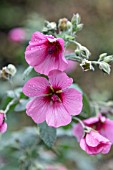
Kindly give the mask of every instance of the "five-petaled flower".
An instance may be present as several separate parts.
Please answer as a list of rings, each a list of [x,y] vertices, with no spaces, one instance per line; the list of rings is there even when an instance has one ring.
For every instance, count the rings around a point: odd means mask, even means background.
[[[5,133],[7,129],[7,124],[4,120],[5,117],[3,112],[1,110],[0,113],[0,133]]]
[[[64,49],[64,40],[61,38],[55,38],[54,36],[50,35],[45,35],[39,32],[35,32],[32,36],[31,41],[29,43],[28,47],[26,49],[25,54],[25,58],[27,62],[29,65],[34,67],[35,71],[40,73],[43,74],[48,75],[48,73],[52,70],[57,69],[63,71],[65,70],[68,64],[68,63],[64,57],[63,53]]]
[[[33,120],[37,123],[41,123],[45,121],[45,119],[48,125],[56,128],[61,126],[65,126],[71,122],[72,117],[71,115],[79,115],[82,109],[82,95],[80,92],[73,88],[69,88],[73,81],[73,79],[68,77],[65,73],[58,70],[53,70],[48,74],[49,82],[46,78],[42,77],[36,77],[32,78],[24,85],[23,90],[24,94],[29,97],[36,97],[26,105],[26,112],[28,116],[32,117]]]
[[[85,134],[85,135],[80,141],[80,147],[89,154],[91,155],[95,155],[100,153],[105,154],[106,154],[110,151],[111,147],[111,142],[106,138],[101,135],[96,131],[95,130],[91,130],[90,132]]]

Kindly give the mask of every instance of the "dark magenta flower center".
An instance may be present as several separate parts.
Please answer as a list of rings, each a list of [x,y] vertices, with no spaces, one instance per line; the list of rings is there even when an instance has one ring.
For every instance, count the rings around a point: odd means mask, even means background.
[[[49,42],[48,45],[48,54],[50,54],[50,55],[59,53],[59,52],[61,49],[61,44],[60,46],[59,42],[55,41],[56,42]]]
[[[51,96],[51,100],[54,102],[59,102],[60,100],[61,99],[57,96],[59,95],[54,94]]]
[[[88,125],[87,124],[86,122],[87,127],[88,126],[96,130],[97,131],[98,131],[104,128],[104,124],[103,121],[102,123],[100,119],[98,122]]]
[[[54,89],[51,87],[50,86],[48,94],[51,94],[49,95],[50,101],[55,102],[62,102],[62,94],[61,96],[62,90],[58,88],[54,88]]]

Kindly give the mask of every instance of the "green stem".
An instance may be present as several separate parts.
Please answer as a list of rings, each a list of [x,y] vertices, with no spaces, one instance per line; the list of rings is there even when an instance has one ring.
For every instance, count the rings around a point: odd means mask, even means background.
[[[6,114],[9,110],[12,105],[16,103],[15,102],[18,100],[16,99],[12,99],[14,100],[10,100],[12,101],[8,103],[8,106],[7,104],[5,111],[4,109],[4,114]]]
[[[74,120],[77,120],[82,126],[84,130],[86,127],[82,120],[81,120],[77,117],[73,117]]]
[[[80,60],[79,56],[75,56],[75,53],[73,53],[65,55],[65,57],[68,61],[69,60],[75,61],[81,63],[81,58]]]

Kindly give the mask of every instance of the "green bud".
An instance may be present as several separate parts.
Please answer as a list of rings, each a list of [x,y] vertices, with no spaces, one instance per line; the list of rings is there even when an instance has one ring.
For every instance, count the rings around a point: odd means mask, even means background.
[[[101,63],[100,61],[99,68],[105,72],[105,73],[110,74],[111,68],[110,70],[110,65],[107,63],[103,61]]]
[[[76,56],[77,54],[83,59],[84,58],[85,59],[89,59],[89,58],[91,54],[89,50],[85,47],[78,43],[77,42],[77,46],[78,46],[76,50],[75,51]]]
[[[99,61],[103,61],[104,59],[107,55],[107,53],[104,53],[99,56]]]
[[[45,25],[42,31],[42,32],[47,33],[50,31],[55,31],[57,28],[56,23],[54,22],[45,21]]]
[[[80,56],[81,51],[77,48],[75,51],[75,55],[78,56]]]
[[[78,14],[73,14],[73,16],[71,20],[71,22],[74,26],[75,24],[78,25],[80,23],[81,19],[80,15],[77,13]]]
[[[77,31],[81,31],[83,27],[83,24],[79,24],[78,26],[77,24]]]
[[[110,56],[106,56],[103,61],[107,63],[109,63],[113,61],[113,55],[108,55]]]

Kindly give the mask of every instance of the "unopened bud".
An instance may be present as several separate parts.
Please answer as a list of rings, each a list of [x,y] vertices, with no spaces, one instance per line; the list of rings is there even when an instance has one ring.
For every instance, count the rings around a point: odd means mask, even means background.
[[[14,65],[10,64],[7,66],[2,68],[2,70],[0,70],[0,77],[1,77],[5,79],[9,79],[15,75],[16,73],[16,67]]]
[[[83,24],[79,24],[78,26],[77,24],[77,31],[81,31],[83,27]]]
[[[71,20],[71,22],[74,26],[75,24],[78,25],[80,23],[81,19],[80,15],[77,13],[78,14],[73,14],[73,16]]]
[[[81,31],[83,27],[83,24],[80,24],[81,18],[79,14],[77,13],[78,14],[74,14],[71,20],[72,26],[72,30],[75,34],[77,31]]]
[[[80,57],[85,59],[89,59],[89,58],[91,54],[89,50],[85,47],[79,44],[78,45],[78,46],[76,50],[75,49],[75,54],[79,54]]]
[[[99,68],[105,72],[105,73],[110,74],[111,68],[110,70],[110,65],[107,63],[103,61],[101,63],[100,61]]]
[[[109,63],[113,61],[113,55],[108,55],[110,56],[106,56],[103,61],[107,63]]]
[[[72,29],[72,25],[70,21],[66,18],[63,18],[59,20],[58,27],[60,31],[71,31]]]
[[[104,53],[99,56],[99,61],[103,61],[104,59],[107,55],[107,53]]]
[[[57,28],[56,23],[54,22],[45,21],[45,25],[42,31],[42,32],[46,32],[44,33],[51,31],[55,31]]]

